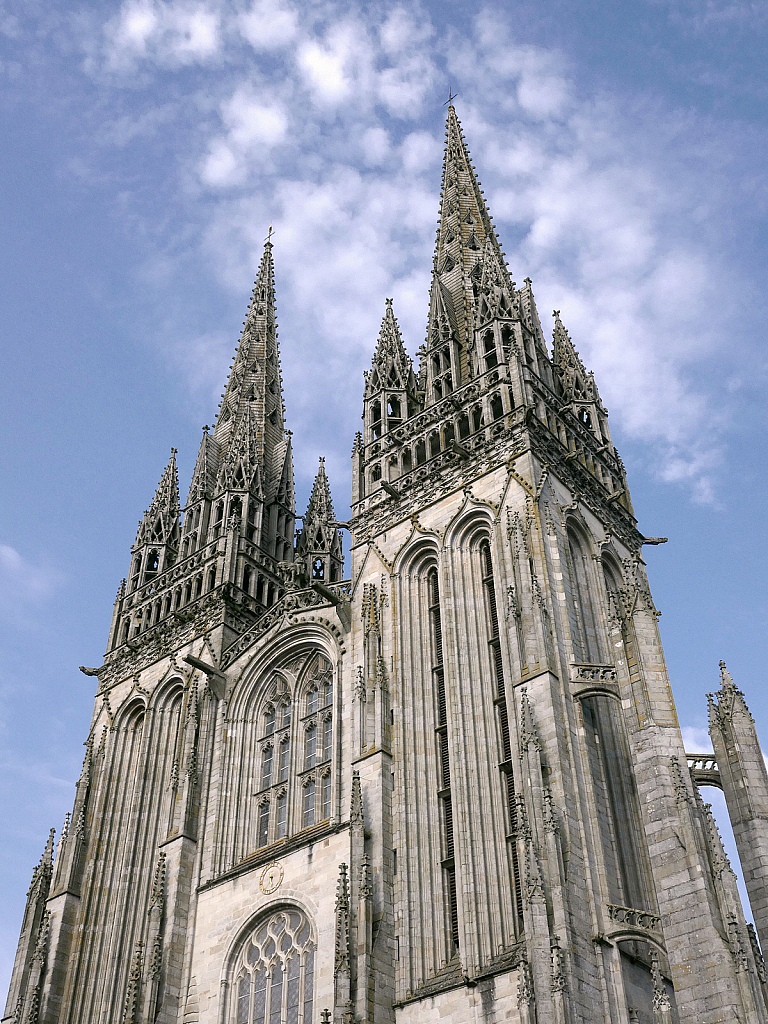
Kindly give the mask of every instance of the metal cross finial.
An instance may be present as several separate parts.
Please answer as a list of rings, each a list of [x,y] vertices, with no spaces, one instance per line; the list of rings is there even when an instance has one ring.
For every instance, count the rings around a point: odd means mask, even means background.
[[[454,94],[449,84],[449,94],[448,99],[444,105],[449,105],[449,106],[453,104],[453,100],[457,97],[458,94]]]
[[[553,310],[553,314],[552,314],[555,318],[559,318],[560,314],[560,310]]]

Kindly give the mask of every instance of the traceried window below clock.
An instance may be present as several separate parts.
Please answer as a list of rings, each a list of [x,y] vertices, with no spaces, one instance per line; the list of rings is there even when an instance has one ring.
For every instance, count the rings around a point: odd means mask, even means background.
[[[238,959],[233,988],[233,1008],[229,1018],[232,1024],[313,1024],[314,955],[315,951],[309,922],[303,913],[295,908],[285,908],[275,913],[258,925],[246,941]]]

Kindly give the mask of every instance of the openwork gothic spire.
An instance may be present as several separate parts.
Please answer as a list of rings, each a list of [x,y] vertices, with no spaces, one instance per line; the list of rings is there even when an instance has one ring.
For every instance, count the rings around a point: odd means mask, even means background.
[[[442,197],[434,260],[425,356],[420,375],[426,390],[426,404],[435,404],[474,375],[471,353],[475,329],[491,314],[494,305],[508,316],[514,303],[514,289],[469,154],[454,107],[450,105],[448,111],[442,185]]]
[[[275,477],[280,475],[285,455],[284,411],[277,334],[272,243],[267,240],[240,340],[231,369],[213,432],[218,458],[218,488],[249,489],[256,492],[263,488],[265,494],[276,488]]]
[[[340,535],[337,529],[329,483],[325,470],[325,460],[321,456],[302,529],[298,535],[296,545],[296,561],[304,561],[307,577],[311,580],[323,582],[336,582],[342,579],[343,558]]]

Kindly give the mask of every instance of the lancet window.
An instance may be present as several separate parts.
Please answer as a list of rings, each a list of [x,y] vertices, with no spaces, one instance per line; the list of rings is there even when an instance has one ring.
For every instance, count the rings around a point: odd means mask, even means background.
[[[303,790],[302,827],[309,827],[330,817],[331,767],[333,728],[333,684],[331,663],[322,655],[316,655],[309,669],[305,685],[304,712],[301,723],[303,732],[303,765],[302,786]]]
[[[570,607],[574,649],[574,653],[582,662],[595,663],[600,661],[600,651],[597,638],[596,619],[592,597],[593,591],[593,574],[585,543],[573,526],[569,526],[567,533],[571,573],[571,596]]]
[[[516,839],[517,820],[515,790],[512,769],[512,753],[506,695],[506,685],[501,648],[501,642],[490,544],[487,539],[482,539],[479,549],[488,628],[488,648],[494,685],[494,703],[496,711],[500,748],[503,786],[508,818],[508,835]],[[522,897],[521,876],[516,847],[514,841],[510,845],[518,921],[522,916]]]
[[[232,991],[234,996],[229,1021],[233,1024],[313,1024],[315,942],[312,937],[310,924],[305,915],[296,908],[289,907],[280,910],[258,925],[246,940],[237,960]]]
[[[443,857],[442,861],[448,917],[449,947],[452,953],[458,949],[459,933],[454,834],[451,789],[451,778],[443,649],[442,622],[437,568],[433,566],[427,574],[428,600],[428,612],[431,636],[431,655],[433,686],[436,708],[439,779],[438,797],[441,805],[443,840]]]

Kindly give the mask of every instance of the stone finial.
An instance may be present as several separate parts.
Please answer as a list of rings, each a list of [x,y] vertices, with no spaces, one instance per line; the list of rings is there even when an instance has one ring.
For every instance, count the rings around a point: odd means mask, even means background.
[[[149,912],[157,906],[161,911],[165,901],[166,858],[166,853],[161,851],[158,856],[158,859],[153,879],[149,905]]]
[[[559,945],[559,936],[552,936],[550,941],[551,959],[551,968],[552,988],[553,992],[563,992],[566,988],[566,977],[563,959],[563,952]]]
[[[337,975],[342,972],[348,972],[350,967],[349,958],[349,889],[346,863],[341,863],[339,869],[339,877],[337,885],[336,906],[335,951],[335,963],[334,970]]]
[[[362,858],[360,877],[360,885],[359,894],[361,899],[370,900],[372,897],[372,892],[370,868],[370,860],[368,855],[364,854]]]
[[[526,959],[520,962],[518,973],[518,994],[517,992],[518,1006],[520,1009],[533,1003],[535,998],[532,972],[530,964]]]
[[[364,814],[362,794],[359,771],[353,769],[352,778],[352,785],[350,807],[350,824],[364,827]]]
[[[519,746],[521,760],[530,746],[537,750],[541,751],[541,745],[537,733],[533,717],[532,705],[528,698],[527,690],[524,686],[521,690],[520,705],[520,729]]]
[[[123,1018],[123,1024],[138,1024],[140,1008],[140,995],[143,955],[143,942],[137,942],[129,976]]]

